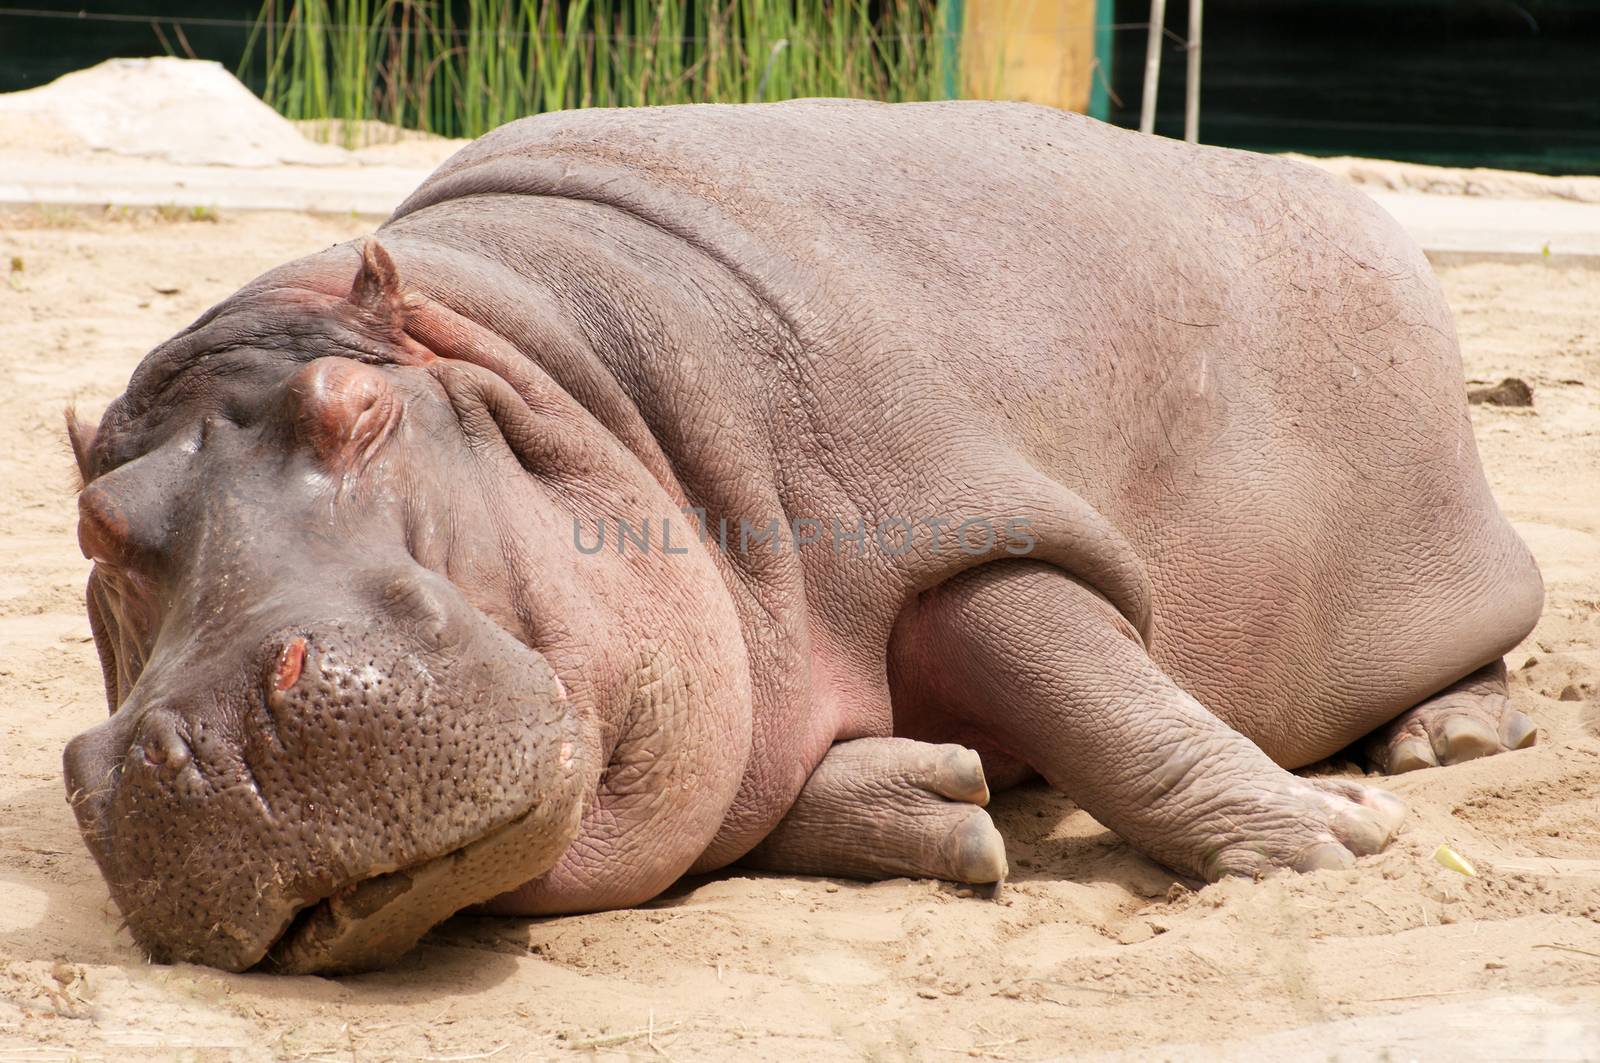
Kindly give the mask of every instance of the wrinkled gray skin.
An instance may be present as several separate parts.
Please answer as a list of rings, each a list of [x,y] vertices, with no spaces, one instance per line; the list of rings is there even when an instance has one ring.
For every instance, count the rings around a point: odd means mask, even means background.
[[[1491,499],[1473,446],[1451,319],[1422,254],[1371,202],[1307,168],[1271,158],[1141,136],[1027,105],[807,103],[562,113],[514,123],[468,146],[439,169],[370,240],[335,247],[265,274],[150,354],[98,427],[71,425],[84,479],[80,541],[95,562],[88,602],[114,715],[67,747],[67,786],[83,832],[137,941],[157,959],[295,971],[356,969],[390,961],[453,910],[565,913],[644,902],[684,874],[738,861],[799,872],[993,881],[1005,874],[1004,847],[982,807],[990,790],[1038,773],[1150,856],[1198,878],[1344,865],[1385,845],[1404,809],[1382,790],[1288,772],[1363,740],[1378,769],[1404,770],[1527,745],[1533,727],[1507,704],[1501,656],[1532,628],[1543,600],[1536,566]],[[739,543],[739,524],[820,520],[822,542]],[[830,526],[919,521],[911,539],[832,547]],[[651,525],[651,548],[617,550],[616,520]],[[683,508],[704,509],[711,534],[697,538]]]

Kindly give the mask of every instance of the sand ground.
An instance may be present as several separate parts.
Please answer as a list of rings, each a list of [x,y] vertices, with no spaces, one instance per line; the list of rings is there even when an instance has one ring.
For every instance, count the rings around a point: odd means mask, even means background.
[[[932,882],[857,883],[732,874],[686,885],[647,909],[544,921],[453,919],[394,970],[346,979],[288,978],[147,965],[132,945],[74,828],[59,773],[62,744],[106,712],[95,654],[80,598],[87,567],[74,542],[74,483],[60,412],[70,402],[95,415],[120,389],[142,353],[261,269],[365,231],[361,221],[258,213],[191,221],[182,211],[94,213],[40,207],[0,217],[0,1060],[168,1057],[312,1060],[589,1058],[759,1059],[1042,1058],[1107,1054],[1135,1058],[1600,1058],[1600,267],[1537,260],[1453,262],[1439,269],[1459,322],[1468,376],[1485,381],[1516,374],[1534,386],[1534,409],[1473,408],[1489,479],[1544,567],[1550,602],[1536,633],[1510,657],[1514,699],[1540,726],[1536,749],[1393,780],[1413,811],[1395,845],[1351,870],[1189,889],[1044,788],[1004,794],[995,804],[1016,875],[995,901]],[[1429,859],[1446,841],[1478,865],[1469,879]]]

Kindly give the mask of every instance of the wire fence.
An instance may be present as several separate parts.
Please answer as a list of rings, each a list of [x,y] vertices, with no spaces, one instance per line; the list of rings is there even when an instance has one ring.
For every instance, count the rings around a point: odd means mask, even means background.
[[[83,10],[65,11],[19,8],[0,8],[0,18],[31,18],[64,21],[145,24],[155,29],[158,25],[177,26],[252,29],[260,23],[258,19],[91,12]],[[1061,24],[1048,32],[1023,28],[997,32],[978,28],[967,31],[979,35],[989,34],[1007,37],[1057,37],[1060,31],[1148,31],[1148,21],[1114,22],[1077,22]],[[371,28],[364,25],[319,21],[306,24],[322,31],[346,31]],[[961,35],[953,30],[912,35],[919,39],[947,39]],[[1186,40],[1172,29],[1165,28],[1162,34],[1181,47]],[[681,35],[677,40],[686,43],[704,43],[711,38]],[[473,31],[457,26],[448,32],[459,38],[468,35]],[[514,34],[522,38],[538,35],[550,37],[554,34],[537,34],[522,30]],[[872,40],[870,36],[862,35],[859,40]],[[618,40],[620,35],[607,34]]]

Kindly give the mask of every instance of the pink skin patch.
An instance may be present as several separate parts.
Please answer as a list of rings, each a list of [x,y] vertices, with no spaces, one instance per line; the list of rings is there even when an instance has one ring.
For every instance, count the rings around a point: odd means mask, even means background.
[[[277,691],[286,691],[296,683],[301,676],[306,648],[306,640],[302,637],[297,637],[285,643],[279,654],[274,677],[274,686]]]

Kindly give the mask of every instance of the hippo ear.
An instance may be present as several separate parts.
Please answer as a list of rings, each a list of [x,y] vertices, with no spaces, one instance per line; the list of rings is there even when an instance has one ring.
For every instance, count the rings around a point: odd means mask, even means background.
[[[392,258],[376,238],[368,238],[362,245],[361,263],[351,289],[349,299],[361,316],[386,331],[397,335],[403,332],[406,314],[406,305],[396,266]]]
[[[88,424],[81,419],[74,407],[69,406],[65,411],[66,430],[79,472],[79,485],[80,489],[87,484],[92,477],[91,468],[91,454],[98,430],[98,426]]]

